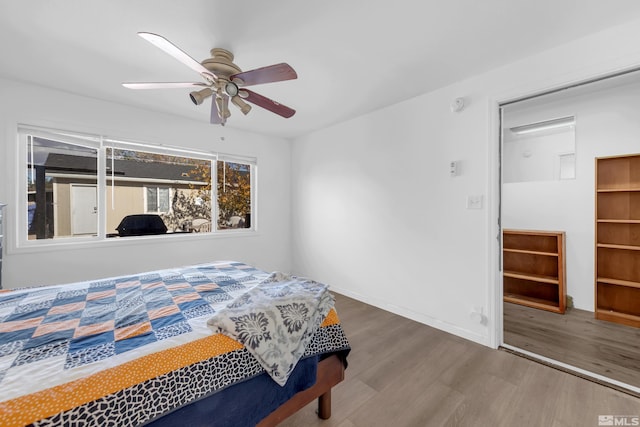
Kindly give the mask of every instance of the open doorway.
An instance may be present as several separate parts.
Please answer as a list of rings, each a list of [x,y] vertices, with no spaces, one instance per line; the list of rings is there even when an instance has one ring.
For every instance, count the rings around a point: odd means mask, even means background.
[[[501,150],[502,154],[501,225],[503,230],[510,230],[521,239],[507,243],[507,234],[503,234],[504,265],[503,343],[506,348],[564,366],[640,394],[640,327],[596,319],[596,226],[600,220],[596,211],[596,158],[640,154],[640,71],[628,73],[501,105]],[[633,225],[622,230],[627,242],[624,249],[629,271],[640,281],[640,234],[640,225]],[[620,209],[640,210],[640,170],[633,172],[631,196],[618,196]],[[633,294],[623,292],[618,298],[625,300],[625,306],[640,311],[640,291],[636,302]],[[624,224],[640,223],[639,213],[630,215]],[[625,285],[635,286],[636,280],[626,280]]]

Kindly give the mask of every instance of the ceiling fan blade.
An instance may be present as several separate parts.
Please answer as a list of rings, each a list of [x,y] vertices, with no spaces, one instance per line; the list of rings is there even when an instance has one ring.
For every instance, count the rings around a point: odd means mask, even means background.
[[[139,32],[138,35],[170,55],[182,63],[200,74],[204,78],[211,83],[216,79],[215,75],[201,64],[165,38],[157,34],[145,32]]]
[[[177,88],[200,87],[207,87],[206,83],[190,82],[142,82],[138,83],[134,82],[126,82],[121,85],[130,89],[164,89]]]
[[[281,116],[285,118],[289,118],[294,115],[296,111],[286,106],[254,92],[243,88],[239,93],[241,97],[245,100]]]
[[[260,68],[239,73],[231,76],[231,80],[238,79],[242,81],[241,86],[248,86],[266,83],[276,82],[294,79],[297,79],[297,74],[292,67],[285,63],[277,64]]]

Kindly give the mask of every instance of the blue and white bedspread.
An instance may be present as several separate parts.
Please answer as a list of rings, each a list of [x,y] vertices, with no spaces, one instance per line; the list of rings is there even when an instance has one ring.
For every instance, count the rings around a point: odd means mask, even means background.
[[[298,278],[275,272],[256,286],[215,314],[208,322],[215,332],[222,333],[240,342],[261,364],[265,370],[279,385],[283,386],[307,347],[315,332],[334,305],[334,299],[328,290],[328,286],[311,280]]]
[[[138,426],[158,418],[167,413],[238,383],[263,374],[265,370],[245,346],[230,337],[213,332],[207,321],[233,301],[269,278],[269,274],[243,263],[224,261],[188,267],[155,271],[136,275],[0,293],[0,427],[32,425],[43,426]],[[323,306],[320,316],[322,322],[299,353],[304,357],[347,350],[349,346],[334,309]],[[286,316],[289,326],[298,324],[293,310]]]

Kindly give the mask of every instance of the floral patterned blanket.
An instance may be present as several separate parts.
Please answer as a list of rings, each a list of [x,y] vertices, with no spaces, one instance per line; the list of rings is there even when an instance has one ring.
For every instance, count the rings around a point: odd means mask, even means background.
[[[334,297],[328,291],[328,286],[308,279],[298,278],[275,272],[253,288],[236,299],[209,319],[207,323],[215,332],[224,334],[244,345],[276,383],[283,386],[299,360],[304,354],[308,344],[326,316],[334,305]]]

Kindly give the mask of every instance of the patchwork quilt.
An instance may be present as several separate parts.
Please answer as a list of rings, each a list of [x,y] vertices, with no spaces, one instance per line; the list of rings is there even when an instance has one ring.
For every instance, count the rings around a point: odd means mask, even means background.
[[[213,333],[206,322],[218,311],[262,282],[269,274],[242,263],[225,261],[176,269],[168,269],[130,276],[0,293],[0,426],[140,425],[167,412],[264,372],[263,367],[241,343],[225,335]],[[350,348],[335,312],[331,309],[305,349],[304,356],[334,352]]]

